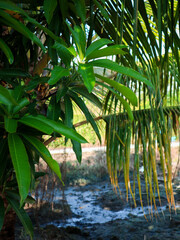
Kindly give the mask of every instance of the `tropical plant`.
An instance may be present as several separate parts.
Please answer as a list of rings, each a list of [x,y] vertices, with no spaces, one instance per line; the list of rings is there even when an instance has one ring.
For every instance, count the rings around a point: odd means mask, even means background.
[[[0,186],[0,222],[1,234],[5,239],[4,231],[7,235],[6,224],[13,214],[12,208],[20,219],[28,234],[33,238],[33,231],[31,221],[23,208],[25,203],[33,200],[30,195],[31,191],[35,186],[35,180],[44,173],[36,173],[35,167],[41,156],[61,180],[61,175],[58,164],[51,156],[48,150],[43,143],[42,135],[48,135],[52,139],[64,135],[67,139],[71,139],[78,161],[81,162],[81,143],[86,143],[85,139],[76,132],[72,123],[73,117],[73,105],[76,104],[91,124],[100,141],[98,127],[85,103],[85,98],[101,108],[102,102],[97,94],[99,85],[107,89],[123,104],[132,122],[133,116],[129,103],[136,107],[137,99],[132,90],[122,84],[111,80],[101,75],[94,73],[94,67],[106,68],[138,80],[153,89],[153,84],[135,70],[122,66],[109,59],[96,59],[118,54],[123,55],[125,46],[117,44],[107,38],[99,39],[91,43],[92,37],[91,29],[86,34],[86,10],[84,1],[58,1],[49,1],[45,0],[42,7],[32,2],[22,1],[21,8],[11,2],[0,1],[1,31],[0,46],[1,50],[0,75],[1,82],[0,87],[0,115],[1,123],[0,127],[1,144],[0,149],[1,157]],[[97,7],[104,13],[103,7],[95,1]]]
[[[134,172],[136,172],[139,189],[139,193],[142,205],[140,177],[140,171],[139,146],[142,146],[143,152],[143,163],[147,194],[147,201],[155,204],[155,197],[157,193],[160,201],[160,196],[157,172],[156,149],[158,148],[163,175],[166,194],[169,206],[175,205],[173,194],[172,179],[171,138],[173,134],[180,137],[179,127],[180,105],[179,91],[180,53],[179,48],[180,44],[179,31],[179,1],[143,0],[128,1],[121,0],[113,1],[109,0],[104,2],[104,10],[106,10],[106,15],[98,10],[93,16],[93,24],[91,25],[99,36],[112,39],[116,44],[123,44],[129,46],[129,52],[125,55],[117,56],[116,61],[124,66],[127,66],[141,72],[146,78],[152,82],[154,89],[142,83],[138,83],[131,78],[120,74],[111,74],[114,81],[122,83],[131,88],[138,97],[138,106],[132,109],[132,114],[135,119],[131,122],[128,118],[121,103],[119,105],[117,100],[111,92],[107,92],[105,103],[105,112],[112,115],[106,118],[107,124],[106,134],[107,142],[107,162],[111,179],[113,184],[118,185],[117,174],[119,170],[123,169],[128,200],[128,191],[130,191],[135,203],[135,193],[132,189],[129,177],[130,143],[134,140],[135,146]]]

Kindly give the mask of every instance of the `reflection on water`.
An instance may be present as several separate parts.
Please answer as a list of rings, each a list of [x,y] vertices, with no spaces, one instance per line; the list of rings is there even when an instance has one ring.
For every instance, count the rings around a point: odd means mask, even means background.
[[[110,185],[106,185],[96,189],[92,191],[88,190],[83,190],[70,187],[66,190],[65,189],[65,194],[67,202],[70,207],[72,212],[76,217],[68,218],[62,222],[58,221],[52,222],[48,224],[53,224],[57,226],[57,227],[78,226],[86,224],[98,224],[104,223],[118,219],[123,219],[128,218],[133,215],[139,216],[143,216],[145,214],[149,214],[149,207],[140,208],[142,207],[133,208],[127,207],[119,211],[112,211],[107,208],[103,208],[98,204],[98,200],[102,194],[108,193],[111,187]],[[59,190],[56,195],[56,201],[62,200],[62,194]],[[161,207],[157,207],[157,211],[161,211],[165,210],[166,206]]]

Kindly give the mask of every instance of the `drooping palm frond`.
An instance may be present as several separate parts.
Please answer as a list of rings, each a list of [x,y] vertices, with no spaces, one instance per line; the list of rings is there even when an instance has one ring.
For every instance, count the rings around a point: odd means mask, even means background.
[[[162,172],[167,199],[170,205],[175,205],[174,201],[172,185],[172,170],[171,147],[171,139],[173,132],[178,136],[179,134],[178,130],[179,128],[180,106],[161,108],[161,105],[158,110],[152,108],[144,110],[138,110],[133,112],[134,118],[133,122],[129,121],[127,114],[125,113],[118,114],[105,117],[106,123],[107,153],[107,163],[112,183],[116,186],[118,186],[117,172],[123,169],[125,184],[127,192],[127,200],[128,198],[128,190],[133,196],[129,175],[130,167],[129,169],[130,161],[130,150],[131,138],[133,139],[135,151],[134,165],[134,169],[137,175],[137,180],[139,188],[140,198],[142,201],[140,179],[140,174],[139,170],[140,166],[143,166],[146,185],[147,190],[150,194],[150,201],[155,204],[155,197],[157,193],[160,199],[157,171],[158,162],[156,160],[157,156],[156,149],[158,149],[160,156],[160,161],[162,169]],[[142,151],[143,155],[143,160],[141,163],[139,156]],[[142,149],[138,149],[140,145]]]
[[[106,132],[107,144],[107,163],[112,183],[117,185],[117,173],[119,169],[123,169],[128,199],[128,190],[134,196],[129,177],[130,144],[134,139],[135,151],[134,168],[136,171],[140,197],[141,200],[140,179],[139,169],[140,165],[139,158],[139,146],[142,145],[144,173],[148,200],[155,205],[155,192],[160,197],[157,175],[156,163],[156,147],[158,148],[167,199],[170,205],[175,205],[173,196],[172,179],[171,141],[172,130],[177,137],[179,133],[179,124],[180,110],[179,106],[180,68],[180,52],[179,48],[180,44],[179,31],[179,1],[175,0],[171,1],[151,0],[144,1],[120,0],[115,1],[107,0],[104,6],[109,16],[109,21],[104,17],[102,12],[97,11],[95,19],[95,31],[102,37],[111,38],[114,42],[124,44],[129,46],[129,53],[122,56],[117,56],[117,62],[121,65],[127,66],[135,69],[140,72],[151,81],[155,89],[150,88],[143,84],[122,75],[115,75],[114,80],[122,83],[131,88],[137,94],[139,101],[138,106],[133,109],[134,122],[130,122],[122,105],[111,92],[106,93],[105,108],[105,112],[112,115],[106,118],[107,126]]]

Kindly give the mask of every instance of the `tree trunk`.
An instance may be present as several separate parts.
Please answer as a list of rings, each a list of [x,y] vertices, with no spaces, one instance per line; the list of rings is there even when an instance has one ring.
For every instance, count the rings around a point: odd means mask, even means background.
[[[15,238],[15,221],[16,215],[15,213],[11,208],[5,216],[4,221],[4,222],[3,226],[0,232],[0,240],[14,240]],[[4,199],[4,203],[5,209],[7,208],[8,204],[6,200],[6,199],[2,198]]]

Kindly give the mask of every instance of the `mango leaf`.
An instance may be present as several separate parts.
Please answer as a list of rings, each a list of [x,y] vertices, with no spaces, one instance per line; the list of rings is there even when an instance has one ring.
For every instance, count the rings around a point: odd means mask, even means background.
[[[1,0],[0,3],[0,7],[1,9],[10,10],[15,12],[20,13],[24,15],[28,15],[27,14],[23,9],[19,7],[15,4],[12,2],[6,0],[6,1]]]
[[[36,129],[49,135],[53,133],[53,128],[51,127],[41,119],[37,116],[25,116],[19,120],[17,121],[31,127]]]
[[[20,102],[23,100],[24,88],[23,86],[19,85],[17,86],[13,89],[14,90],[9,89],[10,93],[14,98],[17,102],[19,105],[19,101]]]
[[[122,66],[119,65],[119,64],[108,59],[103,59],[99,60],[95,60],[91,62],[92,65],[98,67],[106,68],[120,73],[133,78],[141,82],[143,82],[148,86],[154,88],[153,84],[139,73],[136,71],[132,69]]]
[[[65,85],[61,84],[60,83],[59,88],[57,92],[56,97],[57,102],[60,101],[61,98],[65,96],[68,90],[68,89]]]
[[[102,104],[99,99],[95,94],[91,93],[90,94],[85,86],[74,86],[76,87],[71,87],[72,91],[73,90],[77,93],[81,95],[90,101],[94,104],[99,108],[101,109],[102,108]]]
[[[38,153],[45,161],[54,173],[58,176],[60,180],[62,180],[61,178],[61,174],[59,165],[52,157],[49,151],[44,145],[43,143],[36,138],[35,137],[23,134],[22,135],[34,148]]]
[[[82,159],[82,149],[81,144],[76,141],[72,140],[71,141],[73,146],[73,150],[76,155],[76,157],[79,163],[81,163]]]
[[[30,103],[28,99],[26,98],[22,98],[19,102],[18,100],[18,105],[13,108],[13,114],[17,113],[18,112]]]
[[[54,11],[57,5],[57,0],[53,0],[49,1],[50,0],[44,0],[43,8],[44,10],[44,14],[46,18],[48,24],[50,23],[53,16]]]
[[[81,27],[77,26],[74,27],[74,31],[70,26],[70,25],[67,24],[68,27],[71,32],[76,45],[77,50],[81,61],[83,60],[85,55],[86,39],[85,33],[82,29]]]
[[[90,55],[95,51],[98,49],[99,49],[104,46],[108,44],[113,44],[113,43],[112,41],[108,39],[103,38],[98,40],[97,40],[90,44],[90,45],[87,49],[85,54],[85,58],[86,58]]]
[[[79,63],[79,66],[78,71],[81,75],[83,79],[84,83],[87,88],[90,94],[90,91],[91,93],[95,85],[95,77],[92,65],[90,65],[87,63],[88,64],[83,64]]]
[[[62,44],[66,45],[65,41],[64,41],[47,28],[42,25],[42,24],[38,22],[33,18],[29,17],[27,13],[21,8],[19,7],[15,4],[9,1],[0,1],[0,7],[1,9],[5,9],[13,11],[19,13],[26,18],[26,20],[30,22],[40,29],[44,31],[46,33],[53,39],[58,42],[62,43]]]
[[[80,143],[87,143],[86,139],[79,134],[74,130],[70,128],[69,128],[60,121],[56,122],[52,120],[48,119],[41,115],[39,115],[35,117],[37,118],[37,119],[43,123],[49,125],[49,127],[50,127],[56,132],[63,135],[68,138],[78,141]]]
[[[14,60],[14,57],[11,50],[5,42],[1,39],[0,40],[0,47],[6,56],[10,64],[12,64]]]
[[[36,75],[37,76],[34,76],[28,84],[29,85],[25,86],[25,90],[28,91],[29,91],[36,88],[39,84],[43,83],[47,83],[49,79],[49,77],[40,77]]]
[[[18,203],[20,200],[20,196],[18,192],[18,191],[11,189],[13,190],[6,190],[6,196],[7,196],[12,199],[16,200]]]
[[[44,52],[46,51],[45,47],[43,45],[36,35],[33,34],[24,24],[12,17],[7,13],[4,11],[0,10],[0,15],[2,18],[2,20],[1,21],[5,23],[3,24],[10,26],[17,31],[35,43],[39,46],[41,47]]]
[[[27,234],[29,234],[29,235],[31,239],[32,240],[34,235],[33,230],[33,226],[31,221],[28,215],[24,209],[23,208],[19,208],[19,204],[18,201],[14,200],[14,199],[7,196],[7,199],[9,203],[12,207],[20,220]]]
[[[72,50],[73,46],[72,47],[71,49],[68,48],[62,44],[61,44],[57,42],[56,41],[52,48],[55,48],[57,51],[59,56],[62,60],[63,62],[66,66],[70,66],[70,63],[74,56],[75,55],[73,53],[77,54],[75,52],[75,48],[73,52],[73,49]]]
[[[48,82],[50,85],[56,84],[62,77],[69,76],[70,72],[69,74],[69,70],[64,68],[60,66],[56,66],[56,68],[55,66],[52,72],[51,71],[51,76]]]
[[[80,17],[83,24],[85,23],[86,16],[86,12],[85,1],[83,0],[75,0],[74,3],[75,3],[75,7],[77,15],[78,16]]]
[[[12,133],[8,134],[8,142],[10,153],[10,154],[14,168],[16,175],[16,179],[17,179],[20,196],[21,198],[20,205],[21,207],[28,194],[30,185],[31,179],[30,165],[29,165],[27,153],[23,142],[21,139],[17,134],[13,133],[11,134]]]
[[[70,97],[66,95],[64,100],[65,102],[65,123],[68,127],[73,128],[73,108],[72,103]],[[81,163],[82,157],[82,153],[81,144],[76,141],[72,140],[71,140],[73,147],[73,151],[75,152],[76,156],[77,159],[79,163]]]
[[[56,95],[52,96],[50,102],[48,106],[47,113],[47,118],[52,120],[57,121],[59,118],[61,109],[60,108],[60,103],[56,101],[56,96],[54,96]]]
[[[11,95],[7,89],[0,85],[0,102],[5,105],[13,105],[11,104],[17,105],[16,101],[15,100]]]
[[[1,197],[0,195],[0,232],[1,230],[3,225],[5,213],[4,203],[2,198]]]
[[[115,55],[119,54],[123,55],[127,53],[122,50],[122,49],[126,47],[127,46],[121,45],[114,45],[112,46],[108,46],[110,47],[103,48],[99,50],[94,51],[86,57],[86,61],[87,60],[103,57]]]
[[[28,196],[27,197],[25,200],[25,203],[34,204],[36,203],[36,199],[32,198],[34,197]]]
[[[2,68],[4,69],[0,69],[0,77],[7,77],[12,78],[16,77],[21,78],[31,77],[31,75],[27,72],[23,71],[25,70],[11,68],[5,69],[7,68]]]
[[[99,139],[100,143],[101,141],[101,134],[100,136],[99,130],[96,123],[93,118],[85,104],[83,100],[79,97],[78,96],[76,93],[70,92],[70,95],[71,97],[78,106],[82,111],[84,115],[85,115],[88,122],[90,122],[90,123],[96,134]]]
[[[19,203],[20,197],[18,191],[14,190],[6,190],[6,195],[10,198],[18,201]],[[31,203],[31,204],[35,203],[35,199],[32,197],[28,195],[24,202],[27,203]]]
[[[17,129],[17,120],[16,120],[5,115],[4,116],[4,122],[5,130],[9,133],[15,133]]]
[[[121,93],[135,106],[137,106],[137,98],[133,91],[127,87],[122,84],[119,83],[106,77],[102,76],[98,74],[95,74],[96,77],[102,80],[107,83],[112,87],[119,91]]]
[[[3,139],[1,136],[0,145],[0,167],[1,165],[0,170],[0,182],[3,176],[6,172],[7,168],[6,170],[7,165],[9,165],[9,160],[7,158],[8,152],[8,148],[7,139]]]
[[[69,96],[67,94],[64,98],[65,108],[65,122],[64,120],[65,125],[71,128],[72,128],[73,124],[73,109],[71,100]]]

